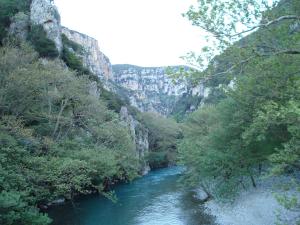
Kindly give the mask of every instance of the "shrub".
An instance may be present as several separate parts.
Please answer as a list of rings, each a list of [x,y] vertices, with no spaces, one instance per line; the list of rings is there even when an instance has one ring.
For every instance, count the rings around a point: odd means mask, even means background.
[[[42,25],[33,25],[30,30],[28,38],[34,47],[34,49],[38,52],[41,57],[51,58],[55,58],[59,56],[59,53],[54,42],[48,38],[46,32],[43,28]]]
[[[11,22],[10,18],[20,11],[27,12],[29,11],[30,3],[31,5],[31,0],[21,0],[23,1],[15,0],[0,0],[0,43],[7,35],[7,29],[9,26]]]

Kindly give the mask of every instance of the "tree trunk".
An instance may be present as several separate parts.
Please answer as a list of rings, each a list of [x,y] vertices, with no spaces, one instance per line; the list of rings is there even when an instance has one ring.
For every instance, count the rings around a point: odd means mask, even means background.
[[[60,120],[63,112],[68,102],[68,99],[64,99],[63,101],[62,99],[60,111],[57,117],[57,118],[56,124],[52,135],[53,139],[59,127]]]
[[[257,186],[255,180],[252,174],[250,174],[251,181],[252,183],[252,185],[255,189]]]

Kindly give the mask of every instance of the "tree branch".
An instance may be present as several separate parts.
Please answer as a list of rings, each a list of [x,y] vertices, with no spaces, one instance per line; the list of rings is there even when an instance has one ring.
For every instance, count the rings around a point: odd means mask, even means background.
[[[280,22],[286,20],[300,20],[300,16],[294,15],[285,15],[287,16],[282,16],[268,22],[263,24],[260,24],[249,29],[238,33],[233,35],[228,35],[231,37],[235,37],[245,33],[247,33],[259,28],[266,28],[272,25]]]
[[[292,49],[287,49],[283,50],[279,50],[270,54],[261,54],[256,52],[256,54],[248,58],[237,63],[236,63],[229,68],[225,71],[209,75],[210,76],[204,77],[204,81],[206,81],[212,78],[213,77],[221,75],[230,73],[231,72],[238,67],[239,67],[257,57],[262,57],[275,56],[283,54],[289,54],[296,55],[300,54],[300,50]]]

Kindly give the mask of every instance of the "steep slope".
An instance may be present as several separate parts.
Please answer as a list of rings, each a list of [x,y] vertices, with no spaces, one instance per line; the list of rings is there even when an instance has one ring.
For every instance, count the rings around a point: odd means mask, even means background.
[[[42,25],[44,29],[47,33],[48,38],[54,42],[57,48],[58,52],[61,52],[62,50],[61,27],[61,22],[60,15],[57,8],[53,3],[52,1],[48,0],[32,0],[30,11],[30,19],[32,24],[35,25]]]
[[[77,53],[80,57],[82,60],[84,65],[88,68],[102,80],[113,80],[112,73],[112,68],[108,57],[103,53],[101,51],[97,40],[84,34],[69,29],[65,27],[62,27],[62,33],[70,40],[82,46],[83,50]]]

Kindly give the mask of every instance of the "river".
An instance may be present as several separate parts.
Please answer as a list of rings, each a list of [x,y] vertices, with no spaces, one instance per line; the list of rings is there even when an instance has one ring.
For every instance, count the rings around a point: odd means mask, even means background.
[[[200,203],[193,197],[195,193],[180,188],[177,181],[182,172],[182,168],[178,167],[171,167],[150,172],[149,174],[136,180],[129,184],[121,184],[116,186],[115,191],[118,198],[117,204],[99,195],[92,195],[79,198],[73,204],[69,203],[64,205],[53,208],[48,212],[53,221],[53,225],[213,225],[215,220],[205,213]]]

